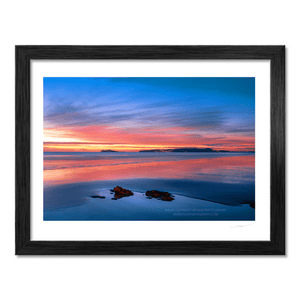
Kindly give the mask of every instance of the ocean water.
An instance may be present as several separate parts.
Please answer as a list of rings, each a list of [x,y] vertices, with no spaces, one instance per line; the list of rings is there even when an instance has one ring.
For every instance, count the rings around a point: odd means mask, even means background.
[[[255,220],[255,215],[255,153],[146,153],[54,153],[44,152],[44,220]],[[175,196],[175,200],[170,202],[147,198],[144,194],[147,190],[154,189],[169,192]],[[133,191],[134,196],[113,200],[110,191],[117,185]],[[95,195],[105,196],[105,199],[96,199],[89,197]]]

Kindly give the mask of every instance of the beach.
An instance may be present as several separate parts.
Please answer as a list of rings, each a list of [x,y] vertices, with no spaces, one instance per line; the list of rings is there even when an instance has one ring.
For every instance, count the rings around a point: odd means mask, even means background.
[[[67,220],[162,220],[255,220],[255,175],[254,168],[256,156],[252,153],[117,153],[44,153],[44,221]],[[165,201],[154,198],[151,199],[144,194],[150,190],[156,190],[168,192],[174,196],[174,201]],[[134,195],[115,200],[112,191],[116,186],[120,186],[133,192]],[[106,198],[92,198],[92,196],[100,196]]]

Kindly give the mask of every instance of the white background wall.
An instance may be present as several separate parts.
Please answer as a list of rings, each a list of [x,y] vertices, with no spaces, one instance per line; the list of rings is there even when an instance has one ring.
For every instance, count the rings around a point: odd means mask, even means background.
[[[1,138],[1,192],[0,227],[1,231],[0,264],[0,298],[6,300],[17,299],[206,299],[296,299],[299,295],[299,221],[299,150],[299,78],[300,62],[299,51],[300,47],[299,32],[299,1],[265,1],[261,0],[241,1],[230,0],[224,1],[164,1],[160,0],[142,1],[94,1],[90,0],[80,1],[35,1],[31,0],[23,1],[2,0],[0,6],[0,75],[1,97],[0,106]],[[15,257],[14,252],[14,48],[16,44],[46,45],[50,44],[65,45],[152,45],[156,44],[175,45],[268,45],[284,44],[287,46],[286,66],[287,126],[287,255],[283,257]]]

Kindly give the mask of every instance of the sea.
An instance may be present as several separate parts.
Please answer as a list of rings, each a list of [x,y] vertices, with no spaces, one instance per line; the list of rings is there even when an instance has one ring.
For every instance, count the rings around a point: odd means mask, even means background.
[[[215,221],[238,220],[255,220],[255,153],[180,152],[44,152],[44,169],[43,173],[44,187],[44,221],[123,221],[127,220],[146,221]],[[164,201],[154,198],[146,197],[145,192],[155,190],[168,192],[174,196],[174,201]],[[117,186],[131,190],[135,195],[115,200],[112,190]],[[94,198],[90,196],[101,196],[106,198]]]

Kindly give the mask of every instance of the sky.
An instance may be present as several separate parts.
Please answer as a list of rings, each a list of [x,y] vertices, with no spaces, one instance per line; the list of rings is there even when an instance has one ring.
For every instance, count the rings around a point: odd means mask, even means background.
[[[134,152],[142,150],[181,148],[186,147],[209,148],[216,150],[245,151],[253,151],[255,147],[255,78],[248,78],[240,77],[236,78],[172,77],[144,77],[116,78],[44,77],[44,152],[97,152],[108,149],[117,151]]]

